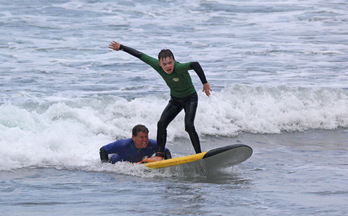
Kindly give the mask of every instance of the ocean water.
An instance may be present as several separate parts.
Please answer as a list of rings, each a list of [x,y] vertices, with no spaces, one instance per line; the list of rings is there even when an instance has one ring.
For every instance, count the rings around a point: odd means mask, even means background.
[[[263,215],[348,215],[348,209],[348,17],[348,2],[343,0],[230,1],[226,0],[158,1],[64,0],[0,1],[0,215]],[[132,127],[139,123],[147,125],[150,131],[150,138],[156,138],[156,124],[169,98],[169,90],[160,76],[148,66],[128,54],[107,49],[113,39],[155,57],[162,48],[170,48],[179,62],[198,61],[202,66],[213,91],[209,98],[202,93],[202,83],[192,70],[191,76],[199,96],[199,104],[195,122],[203,150],[241,142],[252,147],[254,152],[251,158],[239,165],[208,173],[200,170],[189,172],[175,170],[150,170],[126,163],[104,164],[99,163],[99,147],[115,140],[130,137]],[[184,127],[182,112],[169,126],[167,146],[175,157],[194,153]]]

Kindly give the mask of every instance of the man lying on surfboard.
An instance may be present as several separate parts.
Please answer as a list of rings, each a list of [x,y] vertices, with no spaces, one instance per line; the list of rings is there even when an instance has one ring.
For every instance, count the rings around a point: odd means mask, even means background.
[[[132,138],[126,139],[118,140],[112,143],[105,145],[100,148],[100,158],[102,162],[110,162],[114,164],[119,161],[126,161],[135,163],[142,161],[147,158],[149,158],[156,152],[157,148],[157,143],[155,140],[149,139],[148,135],[149,131],[147,127],[143,125],[136,125],[132,130]],[[165,149],[164,154],[165,152],[165,159],[171,158],[171,154],[169,149]],[[109,158],[109,154],[113,154],[110,159]]]
[[[156,155],[156,157],[149,158],[148,162],[162,160],[165,156],[164,150],[165,148],[167,133],[167,128],[170,122],[183,110],[185,111],[185,130],[189,135],[193,146],[196,153],[201,153],[201,148],[199,138],[194,125],[194,121],[198,103],[198,97],[190,76],[188,70],[193,69],[197,74],[203,85],[203,91],[208,97],[210,94],[211,88],[199,63],[195,62],[180,63],[176,61],[173,54],[169,49],[162,49],[158,55],[158,59],[149,56],[132,48],[128,47],[117,42],[113,41],[109,46],[109,48],[117,51],[121,50],[138,58],[156,70],[162,77],[170,89],[171,98],[168,104],[162,113],[157,125],[157,141],[158,145]]]

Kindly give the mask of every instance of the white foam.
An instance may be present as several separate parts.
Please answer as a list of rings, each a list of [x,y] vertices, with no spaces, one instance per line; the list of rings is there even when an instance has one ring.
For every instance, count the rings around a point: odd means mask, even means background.
[[[339,89],[319,88],[292,88],[283,86],[277,87],[254,87],[250,86],[236,85],[221,92],[208,99],[201,98],[207,102],[204,107],[201,105],[199,109],[205,109],[201,112],[207,114],[204,116],[197,114],[197,122],[204,122],[205,127],[201,126],[203,133],[214,135],[233,135],[240,132],[265,133],[278,133],[282,131],[301,131],[309,129],[333,129],[347,126],[347,93]]]
[[[0,105],[0,146],[2,150],[0,154],[0,164],[2,170],[31,166],[80,166],[93,159],[98,158],[98,151],[101,146],[117,139],[131,137],[131,127],[137,124],[146,124],[150,130],[150,138],[155,139],[157,122],[169,98],[165,97],[147,96],[128,100],[118,97],[97,97],[90,99],[80,99],[55,102],[46,102],[39,99],[37,103],[12,104],[8,103]],[[234,85],[219,92],[215,92],[208,98],[203,93],[199,93],[199,104],[196,116],[196,128],[200,136],[206,135],[221,136],[234,136],[242,132],[255,133],[279,133],[283,131],[302,131],[310,129],[334,129],[348,126],[348,94],[344,90],[327,88],[300,88],[280,86],[276,87],[262,87],[243,85]],[[173,141],[175,137],[187,137],[184,127],[184,111],[168,126],[168,142]],[[29,101],[35,101],[34,97],[29,97]]]

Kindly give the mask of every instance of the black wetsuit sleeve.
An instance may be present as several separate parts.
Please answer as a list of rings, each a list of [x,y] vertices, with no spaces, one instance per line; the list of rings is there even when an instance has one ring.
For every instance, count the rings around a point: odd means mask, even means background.
[[[193,69],[196,72],[200,79],[202,83],[203,84],[207,83],[207,82],[204,72],[202,68],[198,62],[191,62],[190,66],[192,70]]]
[[[109,161],[108,154],[104,148],[102,147],[101,146],[100,150],[99,154],[100,152],[100,158],[102,162],[108,162]]]
[[[143,53],[139,51],[129,47],[125,46],[121,44],[120,46],[120,50],[127,52],[127,53],[132,55],[140,59],[141,59],[141,57]]]

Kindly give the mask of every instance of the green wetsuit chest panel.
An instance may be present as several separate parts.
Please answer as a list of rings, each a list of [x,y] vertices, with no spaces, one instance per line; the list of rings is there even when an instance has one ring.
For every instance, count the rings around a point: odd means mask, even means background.
[[[145,54],[142,54],[141,59],[144,62],[149,65],[157,71],[162,77],[163,78],[170,89],[170,94],[175,97],[182,98],[186,97],[196,92],[194,87],[190,76],[188,72],[191,68],[190,66],[191,62],[185,63],[180,63],[176,61],[175,62],[174,69],[172,73],[171,74],[167,74],[159,65],[159,60],[156,59]]]

